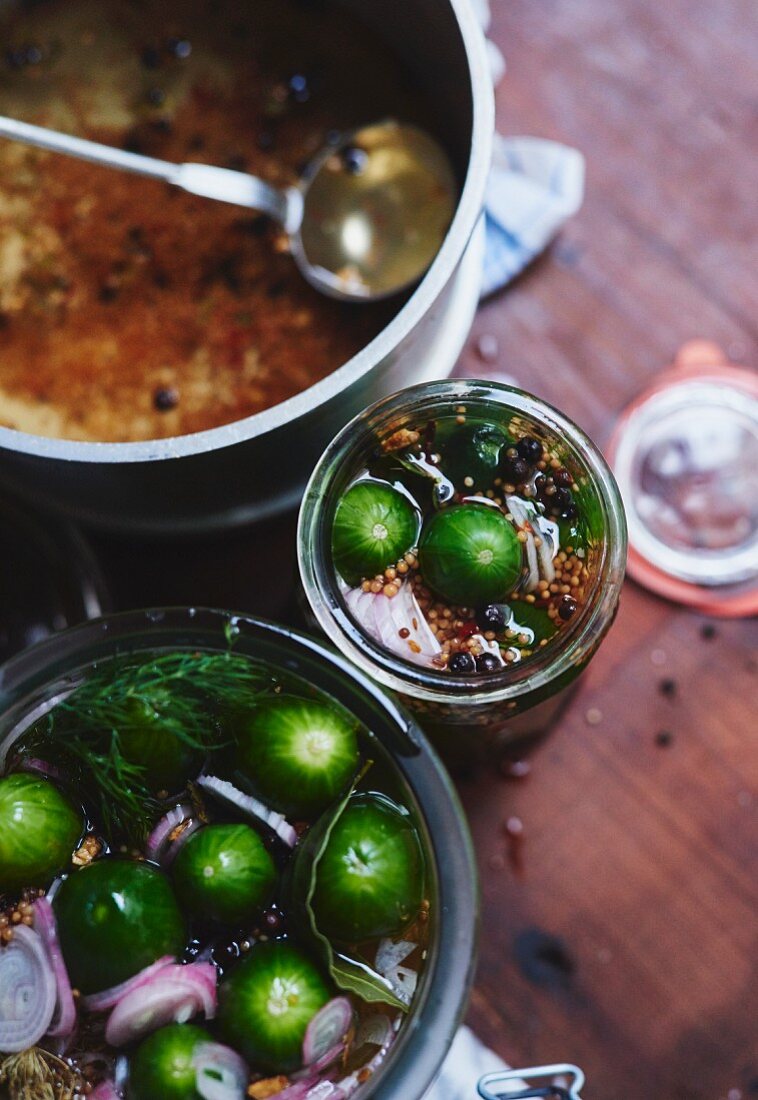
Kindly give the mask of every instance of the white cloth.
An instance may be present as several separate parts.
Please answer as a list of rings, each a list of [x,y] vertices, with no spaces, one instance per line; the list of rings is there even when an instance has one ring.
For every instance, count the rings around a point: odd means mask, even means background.
[[[462,1026],[458,1032],[438,1077],[433,1085],[425,1095],[424,1100],[475,1100],[477,1093],[476,1087],[479,1079],[486,1074],[491,1073],[507,1068],[505,1062],[496,1054],[482,1043],[467,1026]],[[524,1088],[524,1083],[513,1082],[508,1089]]]

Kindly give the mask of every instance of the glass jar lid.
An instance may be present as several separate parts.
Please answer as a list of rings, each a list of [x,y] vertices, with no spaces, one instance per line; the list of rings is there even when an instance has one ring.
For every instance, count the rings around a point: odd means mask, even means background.
[[[673,365],[624,412],[612,441],[609,456],[623,497],[627,516],[630,546],[629,571],[638,581],[663,595],[717,614],[746,615],[758,610],[758,375],[727,364],[723,351],[706,341],[692,341],[682,347]]]

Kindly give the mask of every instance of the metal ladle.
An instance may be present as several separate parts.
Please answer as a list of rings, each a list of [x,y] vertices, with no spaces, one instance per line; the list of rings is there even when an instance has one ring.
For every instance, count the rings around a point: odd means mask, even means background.
[[[290,238],[292,254],[302,274],[318,291],[343,300],[369,302],[388,297],[414,284],[430,265],[440,247],[454,214],[457,190],[449,160],[436,141],[419,128],[389,120],[362,127],[320,152],[308,165],[298,185],[281,189],[247,173],[196,163],[175,164],[0,116],[0,136],[27,144],[164,181],[193,194],[262,211],[281,225]]]

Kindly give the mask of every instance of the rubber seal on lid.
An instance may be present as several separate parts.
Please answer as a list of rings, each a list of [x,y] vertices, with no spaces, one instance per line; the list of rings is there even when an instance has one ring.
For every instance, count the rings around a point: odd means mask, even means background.
[[[626,511],[629,531],[628,573],[636,580],[656,593],[714,615],[737,617],[758,613],[758,374],[729,364],[723,351],[715,344],[697,339],[684,344],[672,365],[624,411],[610,444],[608,457],[620,487]]]

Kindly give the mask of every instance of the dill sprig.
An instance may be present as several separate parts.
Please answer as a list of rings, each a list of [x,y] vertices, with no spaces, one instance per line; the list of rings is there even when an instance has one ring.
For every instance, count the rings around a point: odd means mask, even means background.
[[[176,651],[137,660],[133,657],[118,658],[95,667],[81,685],[53,708],[30,732],[23,745],[26,753],[55,756],[67,771],[73,772],[92,806],[94,818],[109,841],[125,840],[140,847],[162,807],[150,785],[149,766],[126,756],[121,738],[134,728],[136,722],[146,722],[154,737],[168,736],[205,755],[226,747],[225,723],[237,710],[249,707],[277,683],[268,671],[246,658],[232,654]]]
[[[162,654],[139,663],[130,658],[112,661],[94,670],[76,690],[51,712],[65,718],[68,731],[72,721],[76,729],[118,730],[133,719],[135,704],[140,704],[171,721],[172,732],[191,747],[208,749],[216,747],[217,727],[208,719],[227,714],[273,686],[275,682],[272,676],[246,658],[229,653],[180,652]]]

